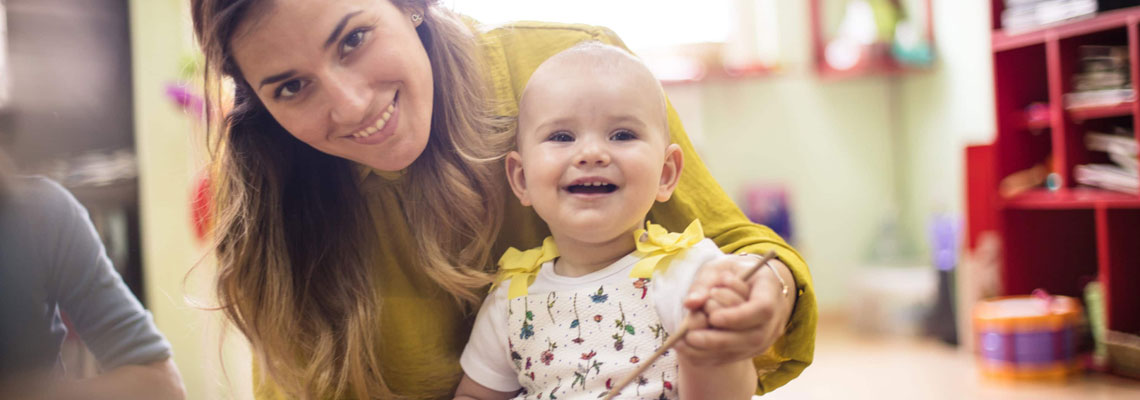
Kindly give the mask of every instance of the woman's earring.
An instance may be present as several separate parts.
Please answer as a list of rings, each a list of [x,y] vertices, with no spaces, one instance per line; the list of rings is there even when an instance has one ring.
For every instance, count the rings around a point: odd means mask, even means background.
[[[420,14],[416,13],[417,14],[412,14],[411,19],[414,24],[418,26],[421,22],[422,22],[423,18]]]

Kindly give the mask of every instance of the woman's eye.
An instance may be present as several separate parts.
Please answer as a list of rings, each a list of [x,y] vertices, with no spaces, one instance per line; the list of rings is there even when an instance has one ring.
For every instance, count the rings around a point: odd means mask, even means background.
[[[275,98],[290,98],[294,96],[305,86],[303,82],[299,80],[291,80],[279,86],[275,94]]]
[[[566,132],[555,132],[548,137],[547,141],[562,142],[570,142],[574,141],[574,137]]]
[[[622,141],[634,140],[638,137],[632,131],[626,130],[618,130],[611,135],[611,140]]]
[[[340,51],[342,55],[346,55],[362,45],[370,30],[364,29],[358,29],[345,36],[341,43]]]

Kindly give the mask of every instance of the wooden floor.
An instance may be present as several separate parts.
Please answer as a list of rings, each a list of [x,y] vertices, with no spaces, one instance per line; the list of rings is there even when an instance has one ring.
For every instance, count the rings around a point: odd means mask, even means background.
[[[856,335],[842,321],[830,319],[820,321],[814,362],[802,375],[785,386],[763,397],[764,400],[779,399],[952,399],[1011,400],[1074,399],[1091,400],[1140,399],[1140,381],[1101,374],[1086,374],[1078,376],[1065,383],[1012,383],[988,380],[979,375],[971,355],[932,340],[867,338]]]

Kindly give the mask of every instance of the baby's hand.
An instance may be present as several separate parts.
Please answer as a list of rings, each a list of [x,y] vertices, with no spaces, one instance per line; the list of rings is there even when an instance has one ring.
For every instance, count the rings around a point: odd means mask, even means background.
[[[697,274],[690,292],[684,302],[684,306],[690,310],[690,335],[695,332],[713,330],[721,327],[710,324],[709,316],[720,310],[732,309],[746,303],[750,290],[748,283],[740,279],[735,265],[731,262],[718,262],[714,261],[705,265]],[[676,345],[680,356],[691,364],[705,366],[719,365],[724,362],[723,355],[716,346],[709,348],[694,345],[687,340],[682,340]],[[706,291],[702,287],[711,288]]]
[[[781,335],[794,303],[794,293],[782,296],[780,279],[774,274],[778,271],[787,275],[783,280],[792,281],[790,271],[778,260],[770,261],[772,268],[762,268],[747,281],[742,281],[739,277],[740,273],[755,265],[757,258],[752,256],[733,256],[716,259],[705,264],[696,277],[683,306],[691,311],[689,333],[676,345],[682,362],[700,366],[718,366],[749,359],[763,353]]]
[[[749,284],[740,279],[734,271],[722,270],[713,272],[716,275],[711,278],[715,282],[712,288],[708,291],[707,295],[699,309],[705,316],[712,315],[720,310],[734,308],[746,302],[749,295],[750,289]],[[694,306],[701,303],[700,296],[694,297],[690,296]],[[714,328],[722,328],[724,327],[713,325],[710,320],[710,326]]]

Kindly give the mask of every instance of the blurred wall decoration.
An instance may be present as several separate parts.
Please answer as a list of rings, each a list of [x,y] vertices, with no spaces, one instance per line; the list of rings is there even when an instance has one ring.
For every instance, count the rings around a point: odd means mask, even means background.
[[[823,76],[836,77],[884,73],[891,74],[929,67],[934,61],[932,15],[930,0],[812,0],[813,49],[815,54],[817,71]]]

